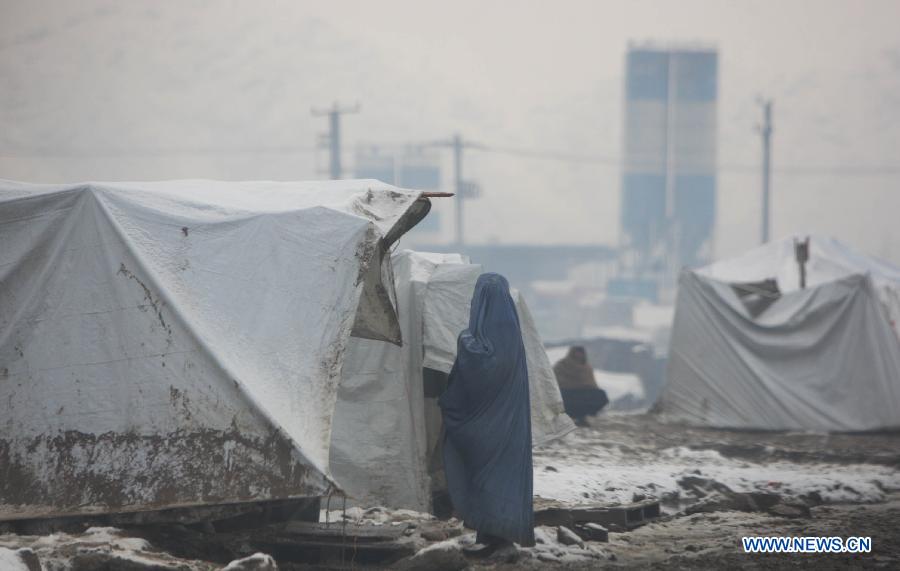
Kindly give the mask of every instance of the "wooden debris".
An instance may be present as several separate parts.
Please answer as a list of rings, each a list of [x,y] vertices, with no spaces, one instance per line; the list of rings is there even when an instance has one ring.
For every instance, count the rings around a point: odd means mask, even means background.
[[[563,526],[574,529],[580,524],[593,523],[598,523],[613,531],[628,531],[646,523],[660,516],[660,507],[658,501],[649,500],[632,504],[617,506],[584,505],[569,507],[558,505],[548,505],[544,507],[538,507],[535,512],[535,521],[536,525]]]

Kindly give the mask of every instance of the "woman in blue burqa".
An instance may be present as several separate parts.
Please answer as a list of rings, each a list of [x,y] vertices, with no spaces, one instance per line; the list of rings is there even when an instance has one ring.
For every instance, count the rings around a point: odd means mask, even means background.
[[[497,545],[505,541],[527,546],[534,545],[532,447],[529,390],[525,353],[518,317],[507,280],[501,275],[488,273],[479,276],[472,299],[468,327],[459,335],[457,356],[449,376],[449,385],[439,399],[444,425],[443,456],[448,488],[454,508],[468,527],[478,532],[478,543]]]

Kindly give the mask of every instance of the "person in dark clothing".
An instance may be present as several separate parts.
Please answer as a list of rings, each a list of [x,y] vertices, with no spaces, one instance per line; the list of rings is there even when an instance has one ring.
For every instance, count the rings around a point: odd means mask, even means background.
[[[467,526],[478,531],[478,543],[498,545],[505,541],[527,546],[534,545],[533,482],[532,447],[529,390],[525,353],[518,316],[505,277],[487,272],[478,278],[471,304],[469,325],[458,337],[457,356],[449,376],[448,387],[439,400],[444,426],[443,456],[445,473],[453,507]]]
[[[605,392],[597,386],[593,369],[588,362],[585,347],[575,346],[570,348],[566,356],[554,365],[554,370],[563,400],[566,412],[577,424],[582,426],[586,425],[586,417],[595,414],[608,404],[608,398]]]

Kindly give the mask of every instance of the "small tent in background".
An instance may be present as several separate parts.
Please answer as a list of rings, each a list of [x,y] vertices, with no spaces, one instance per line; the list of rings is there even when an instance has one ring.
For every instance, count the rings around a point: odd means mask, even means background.
[[[391,243],[426,214],[430,205],[420,192],[401,190],[373,180],[300,183],[190,181],[37,185],[0,181],[0,520],[99,513],[114,513],[324,495],[334,488],[328,466],[332,415],[345,349],[350,334],[400,343],[400,329],[390,294],[391,268],[384,255]]]
[[[794,238],[770,243],[738,257],[681,274],[669,354],[667,384],[656,408],[668,418],[701,425],[736,428],[835,431],[857,431],[900,427],[900,344],[896,329],[900,306],[900,268],[862,255],[834,239],[814,237],[808,243],[808,261],[800,266]],[[806,287],[800,287],[803,273]]]
[[[441,487],[439,451],[440,413],[436,402],[455,358],[457,337],[468,324],[470,302],[476,281],[483,269],[457,254],[436,254],[402,251],[392,257],[397,296],[397,304],[404,344],[400,346],[364,339],[352,339],[348,347],[334,418],[331,446],[331,466],[333,477],[355,502],[364,505],[378,505],[427,511],[431,509],[432,493]],[[528,308],[518,292],[513,291],[525,345],[531,398],[533,442],[536,447],[567,433],[575,427],[565,414],[552,368]]]

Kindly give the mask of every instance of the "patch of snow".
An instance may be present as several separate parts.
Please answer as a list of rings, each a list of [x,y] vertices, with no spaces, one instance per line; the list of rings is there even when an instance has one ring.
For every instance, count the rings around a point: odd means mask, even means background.
[[[558,541],[558,528],[546,526],[537,526],[534,531],[535,535],[535,547],[521,548],[522,552],[527,553],[533,558],[542,561],[560,561],[571,562],[588,561],[605,557],[605,552],[589,544],[584,543],[572,545],[566,545]]]
[[[867,503],[883,501],[887,491],[900,490],[900,471],[886,466],[867,464],[842,465],[823,463],[793,463],[785,461],[758,463],[725,457],[715,450],[695,450],[683,447],[659,449],[629,446],[603,440],[595,435],[579,431],[536,451],[534,459],[534,494],[540,497],[573,503],[592,502],[619,504],[631,502],[635,493],[658,498],[684,498],[686,492],[677,481],[686,476],[699,476],[723,484],[736,492],[775,492],[788,496],[797,496],[817,492],[825,502],[848,502]]]
[[[560,360],[564,358],[568,352],[570,346],[561,346],[557,347],[546,348],[546,352],[548,357],[551,364],[554,365]]]
[[[590,338],[600,337],[608,339],[646,343],[653,343],[653,333],[648,331],[634,328],[618,326],[584,326],[581,337]]]
[[[121,530],[111,527],[90,527],[83,533],[85,541],[102,543],[107,544],[114,548],[129,551],[147,551],[152,549],[151,543],[141,538],[127,537],[121,537]]]
[[[256,553],[250,556],[230,562],[226,567],[220,571],[277,571],[278,567],[274,559],[269,555],[261,553]]]
[[[197,563],[175,558],[167,554],[154,551],[152,545],[143,539],[124,536],[121,530],[109,527],[91,527],[81,534],[54,533],[42,536],[33,536],[9,534],[0,535],[0,549],[30,548],[36,553],[44,568],[56,571],[66,571],[70,569],[72,557],[77,554],[102,554],[108,557],[110,564],[129,562],[137,564],[142,568],[175,569],[187,571],[205,568]],[[5,571],[6,567],[0,565],[0,569]]]
[[[673,322],[675,307],[670,305],[658,305],[650,303],[638,303],[633,308],[633,321],[636,328],[646,330],[654,330],[664,328],[670,328]]]
[[[460,551],[462,543],[461,545],[460,537],[456,537],[429,545],[419,550],[413,557],[420,557],[432,552],[439,551]]]
[[[527,558],[546,561],[551,559],[570,562],[595,560],[606,556],[603,551],[586,543],[576,536],[576,540],[573,545],[566,545],[558,540],[559,531],[557,527],[539,526],[534,529],[536,544],[532,547],[522,547],[517,544],[508,548]],[[448,553],[461,551],[465,547],[476,545],[476,533],[466,533],[447,540],[434,543],[419,550],[412,559],[421,560],[440,552]]]
[[[379,506],[364,509],[354,506],[346,509],[332,510],[322,509],[320,512],[319,521],[332,523],[345,521],[352,524],[383,525],[388,524],[397,525],[407,522],[427,521],[436,519],[432,514],[406,509],[395,509]]]
[[[643,384],[639,376],[631,373],[619,373],[598,369],[594,369],[594,373],[597,386],[605,391],[610,402],[613,403],[631,394],[635,400],[640,400],[645,397],[645,393]]]
[[[0,547],[0,568],[4,571],[29,571],[27,566],[16,551],[4,547]]]

